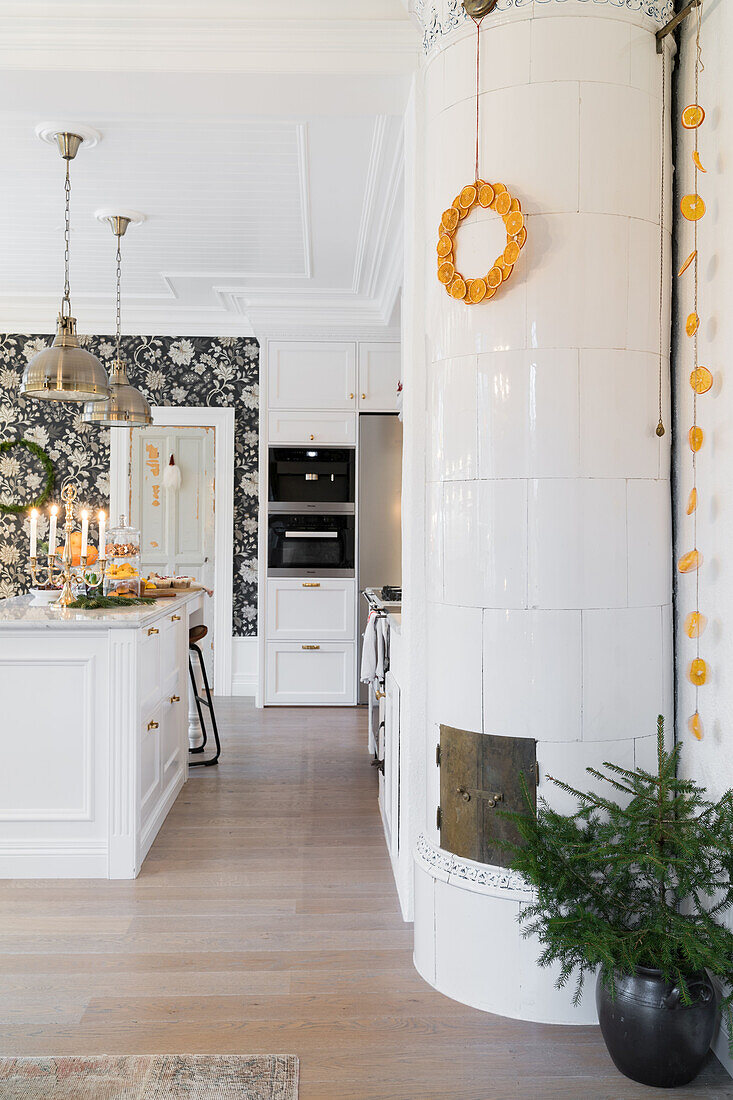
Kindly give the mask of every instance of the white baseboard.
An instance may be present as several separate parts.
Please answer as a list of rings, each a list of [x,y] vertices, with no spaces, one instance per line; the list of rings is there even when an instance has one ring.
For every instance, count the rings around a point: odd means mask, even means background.
[[[232,696],[240,696],[255,697],[257,693],[258,677],[258,637],[234,637],[232,644]]]
[[[0,879],[40,879],[53,878],[106,879],[108,875],[108,853],[105,841],[76,843],[72,841],[57,842],[41,839],[37,841],[6,842],[0,845]]]

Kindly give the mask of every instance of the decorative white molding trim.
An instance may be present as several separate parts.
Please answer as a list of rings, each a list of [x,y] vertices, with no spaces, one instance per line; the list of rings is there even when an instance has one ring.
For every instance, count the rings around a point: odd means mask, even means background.
[[[521,875],[510,869],[489,865],[484,865],[468,860],[463,859],[435,846],[422,833],[418,836],[415,852],[415,862],[432,877],[452,885],[472,892],[504,898],[514,901],[531,901],[534,897],[534,892]]]

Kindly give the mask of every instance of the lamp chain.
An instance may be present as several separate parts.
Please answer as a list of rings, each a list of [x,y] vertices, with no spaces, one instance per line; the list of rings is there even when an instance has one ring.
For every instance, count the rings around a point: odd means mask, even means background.
[[[71,316],[70,283],[70,201],[71,193],[70,170],[70,161],[66,158],[65,191],[64,250],[64,288],[61,312],[63,316]]]
[[[121,236],[117,235],[116,265],[116,358],[120,361],[121,355]]]
[[[661,105],[661,146],[659,220],[660,224],[660,278],[659,309],[659,360],[658,383],[658,424],[656,430],[656,435],[661,438],[665,433],[665,428],[663,420],[663,357],[664,335],[663,321],[664,317],[665,266],[664,262],[665,252],[665,228],[664,224],[665,184],[666,110],[666,47],[663,47],[661,61],[662,72]]]

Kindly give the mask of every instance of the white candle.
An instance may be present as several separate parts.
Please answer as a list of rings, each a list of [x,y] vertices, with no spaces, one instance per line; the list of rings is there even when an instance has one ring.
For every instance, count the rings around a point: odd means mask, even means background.
[[[98,556],[100,560],[104,560],[106,557],[106,517],[104,511],[100,511],[98,515],[99,535],[99,552]]]
[[[82,559],[86,557],[88,552],[88,538],[89,514],[87,510],[82,510],[81,515],[82,524],[81,533],[81,544],[80,555]]]
[[[48,554],[51,556],[55,555],[57,536],[57,524],[58,506],[54,505],[50,510],[49,547]]]
[[[38,512],[36,509],[32,509],[30,515],[30,558],[35,559],[37,555],[37,538]]]

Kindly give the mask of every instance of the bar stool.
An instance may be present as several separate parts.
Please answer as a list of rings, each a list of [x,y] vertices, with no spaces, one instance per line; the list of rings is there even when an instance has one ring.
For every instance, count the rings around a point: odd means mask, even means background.
[[[189,629],[189,671],[193,693],[203,736],[203,741],[200,747],[188,750],[192,754],[203,753],[208,740],[206,727],[202,707],[208,707],[216,749],[215,755],[208,758],[189,762],[189,767],[200,766],[212,766],[217,764],[221,752],[221,748],[214,708],[203,656],[198,643],[207,635],[208,629],[204,624],[194,626]],[[194,669],[192,662],[191,653],[197,654],[206,698],[199,695]]]

